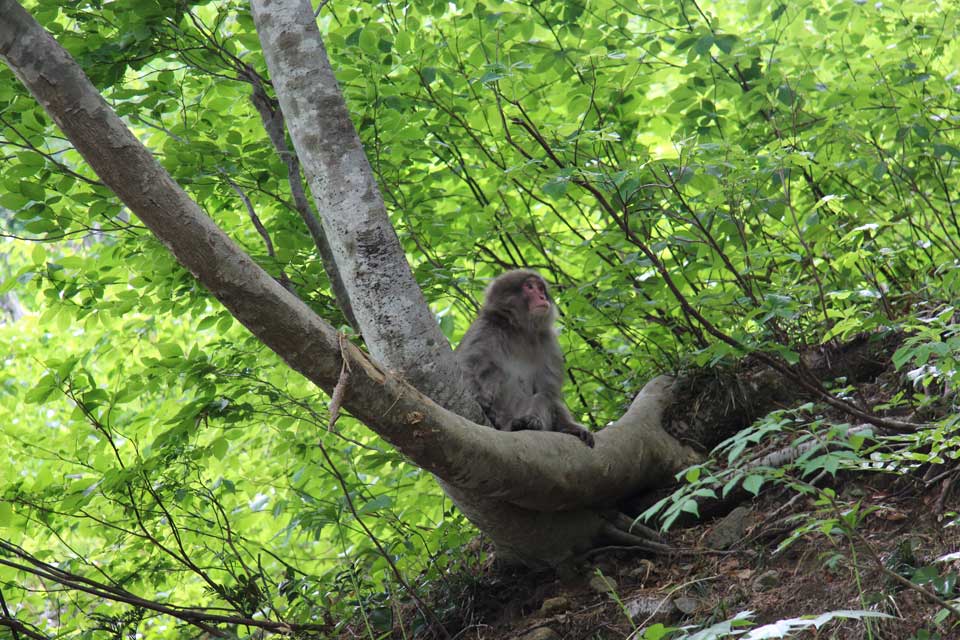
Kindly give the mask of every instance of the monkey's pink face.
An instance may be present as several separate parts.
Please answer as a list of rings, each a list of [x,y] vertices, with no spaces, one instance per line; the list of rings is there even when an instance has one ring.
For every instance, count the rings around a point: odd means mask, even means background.
[[[527,279],[523,282],[522,289],[523,298],[527,305],[528,312],[533,315],[537,316],[549,313],[551,305],[544,283],[537,278],[532,277]]]

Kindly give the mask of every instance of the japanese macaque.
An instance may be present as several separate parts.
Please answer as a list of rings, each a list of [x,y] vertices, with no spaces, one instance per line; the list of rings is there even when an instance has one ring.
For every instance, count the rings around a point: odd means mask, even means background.
[[[557,431],[574,435],[590,447],[594,445],[593,434],[573,419],[562,398],[564,367],[562,354],[553,326],[557,312],[545,281],[535,271],[516,270],[503,273],[493,281],[487,290],[483,308],[464,336],[456,352],[463,372],[486,416],[497,429],[508,431],[525,430]]]

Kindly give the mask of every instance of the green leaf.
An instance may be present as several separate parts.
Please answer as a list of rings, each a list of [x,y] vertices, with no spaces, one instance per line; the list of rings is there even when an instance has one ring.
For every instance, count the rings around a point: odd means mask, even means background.
[[[760,490],[765,481],[765,477],[761,475],[753,474],[747,476],[743,481],[743,485],[744,489],[754,495],[754,496],[759,495]]]
[[[359,45],[367,54],[377,54],[379,47],[379,38],[373,29],[365,28],[359,33]]]
[[[40,404],[46,401],[54,391],[58,390],[57,382],[53,375],[47,374],[40,379],[35,386],[28,391],[24,398],[27,403]]]
[[[0,528],[9,528],[13,518],[13,509],[11,503],[4,501],[0,501]]]
[[[670,637],[677,629],[673,627],[667,627],[660,623],[656,623],[645,628],[643,633],[642,640],[663,640]]]
[[[46,189],[42,184],[26,181],[20,183],[20,191],[23,195],[31,200],[42,202],[46,199]]]
[[[681,510],[699,517],[699,510],[698,505],[696,501],[691,499],[687,499],[682,503]]]
[[[162,358],[169,359],[182,359],[184,355],[182,349],[178,344],[170,342],[156,344],[156,347]]]
[[[373,499],[366,502],[357,510],[360,515],[376,512],[392,507],[394,503],[393,497],[385,494],[381,494]]]
[[[715,43],[714,35],[708,34],[697,39],[692,48],[699,54],[704,55],[708,54]]]
[[[737,36],[728,34],[720,35],[715,38],[715,43],[720,50],[727,54],[732,52],[735,45],[739,40]]]
[[[221,437],[214,440],[210,445],[211,450],[215,457],[222,460],[226,457],[229,449],[229,441],[225,438]]]
[[[543,186],[543,190],[546,195],[554,199],[560,199],[565,195],[568,185],[568,180],[563,177],[559,177],[550,180]]]

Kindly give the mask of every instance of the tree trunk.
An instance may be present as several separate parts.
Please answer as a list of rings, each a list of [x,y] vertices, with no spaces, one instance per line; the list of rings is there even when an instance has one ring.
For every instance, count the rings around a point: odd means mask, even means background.
[[[308,3],[255,2],[258,23],[281,95],[284,111],[306,171],[367,346],[385,365],[372,361],[260,268],[186,195],[103,100],[75,62],[14,0],[0,0],[0,54],[100,177],[135,214],[240,322],[292,367],[330,394],[339,380],[346,385],[342,405],[419,466],[434,474],[467,516],[492,538],[503,557],[532,565],[549,565],[600,542],[645,543],[627,530],[629,522],[609,509],[619,498],[670,481],[673,474],[698,456],[661,429],[661,415],[672,397],[672,381],[660,377],[647,385],[621,420],[598,433],[594,450],[566,434],[547,432],[502,432],[474,423],[436,404],[420,390],[473,418],[480,411],[463,390],[453,357],[406,265],[329,68]],[[310,65],[322,66],[314,77]]]
[[[479,407],[464,391],[458,367],[448,343],[420,291],[386,211],[384,202],[328,59],[309,1],[254,0],[250,5],[266,61],[297,155],[303,166],[327,238],[367,348],[375,359],[392,370],[400,371],[409,382],[447,408],[475,420],[483,420]]]

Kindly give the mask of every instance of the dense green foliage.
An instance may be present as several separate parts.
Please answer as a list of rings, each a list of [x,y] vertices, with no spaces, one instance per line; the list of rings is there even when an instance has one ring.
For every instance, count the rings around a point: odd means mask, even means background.
[[[958,8],[952,2],[727,2],[583,0],[485,3],[414,0],[410,3],[328,3],[318,15],[329,53],[410,262],[446,334],[455,341],[467,326],[484,281],[508,266],[532,265],[558,286],[571,379],[567,397],[575,414],[596,427],[613,418],[652,373],[763,351],[791,361],[799,347],[886,326],[920,330],[897,363],[925,387],[952,388],[957,379],[958,335],[950,302],[960,295]],[[28,315],[0,327],[0,443],[0,539],[68,572],[166,604],[219,607],[228,615],[331,625],[358,614],[374,635],[391,615],[397,570],[408,580],[443,586],[448,566],[471,561],[459,547],[473,535],[430,479],[345,417],[339,435],[326,432],[326,399],[239,327],[99,182],[5,67],[0,72],[0,221],[0,294],[16,294]],[[312,241],[292,204],[285,171],[250,100],[252,76],[267,74],[246,2],[35,1],[27,8],[79,61],[106,98],[202,207],[274,275],[283,274],[322,317],[342,326]],[[42,633],[95,638],[99,629],[138,630],[152,638],[181,638],[180,621],[80,591],[45,593],[57,586],[11,566],[29,561],[0,549],[0,586],[6,605]],[[270,235],[270,250],[250,219],[245,197]]]

